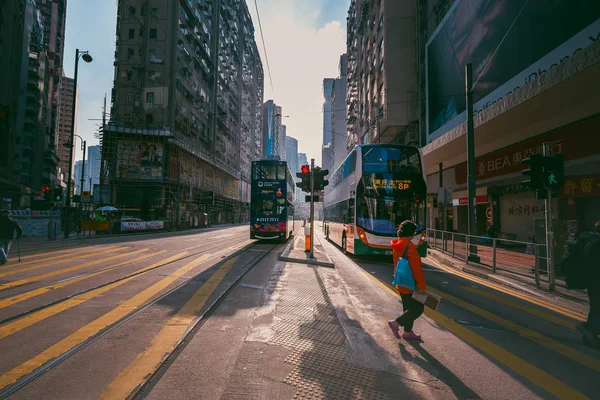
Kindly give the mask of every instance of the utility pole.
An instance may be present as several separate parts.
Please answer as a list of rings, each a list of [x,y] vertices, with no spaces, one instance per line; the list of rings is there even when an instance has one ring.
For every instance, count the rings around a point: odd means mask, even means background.
[[[80,218],[82,219],[83,210],[83,206],[82,197],[84,188],[85,168],[86,145],[86,141],[83,141],[82,147],[83,153],[82,166],[80,184],[81,185],[80,192]],[[80,223],[79,226],[81,226]],[[73,142],[72,145],[74,144]],[[78,231],[79,233],[79,228]]]
[[[439,179],[438,202],[438,211],[439,227],[442,231],[446,230],[446,223],[445,210],[446,204],[445,191],[443,187],[443,164],[441,161],[439,164]]]
[[[101,206],[103,203],[103,197],[104,175],[104,151],[105,150],[101,149],[101,161],[99,181],[99,202]],[[104,136],[104,131],[106,128],[106,94],[105,94],[103,107],[102,118],[102,133]],[[90,184],[90,194],[92,190],[91,183]]]
[[[466,89],[466,104],[467,156],[468,178],[467,186],[468,198],[468,235],[472,236],[476,236],[476,192],[474,138],[473,102],[473,91],[472,68],[472,64],[468,63],[465,67]],[[477,255],[477,247],[474,238],[469,237],[469,256],[466,261],[480,262],[480,258]]]
[[[180,226],[179,227],[180,205],[180,200],[181,182],[180,178],[181,168],[181,161],[178,161],[177,180],[176,204],[176,229],[179,230]]]
[[[553,236],[552,205],[552,190],[547,187],[547,195],[545,201],[545,216],[546,238],[546,251],[548,275],[549,291],[555,291],[555,271],[553,246],[554,244]],[[549,142],[543,142],[543,156],[548,157],[552,157],[551,146]]]
[[[311,159],[310,178],[310,247],[309,258],[314,258],[314,170],[315,166],[314,163],[315,159]]]

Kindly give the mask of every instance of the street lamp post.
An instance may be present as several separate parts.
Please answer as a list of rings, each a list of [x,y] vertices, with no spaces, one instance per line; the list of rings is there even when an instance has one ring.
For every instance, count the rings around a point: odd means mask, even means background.
[[[66,198],[66,208],[64,222],[65,220],[64,233],[64,238],[68,238],[70,233],[69,218],[69,213],[71,202],[72,171],[73,155],[73,150],[75,121],[77,94],[78,65],[80,56],[85,62],[89,63],[93,60],[88,51],[81,51],[76,49],[75,61],[74,78],[73,103],[72,107],[71,130],[70,140],[71,146],[69,157],[69,168],[67,189]]]

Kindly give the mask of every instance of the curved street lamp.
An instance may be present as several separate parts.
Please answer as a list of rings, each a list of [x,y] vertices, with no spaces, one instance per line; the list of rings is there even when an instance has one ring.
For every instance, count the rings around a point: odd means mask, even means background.
[[[86,63],[90,63],[93,59],[89,52],[76,49],[75,59],[74,80],[73,100],[71,126],[70,144],[69,165],[68,181],[66,199],[66,211],[64,221],[65,221],[64,232],[64,237],[65,239],[69,238],[70,229],[69,222],[69,213],[71,202],[72,171],[74,134],[77,97],[77,88],[78,70],[79,58],[81,57]]]

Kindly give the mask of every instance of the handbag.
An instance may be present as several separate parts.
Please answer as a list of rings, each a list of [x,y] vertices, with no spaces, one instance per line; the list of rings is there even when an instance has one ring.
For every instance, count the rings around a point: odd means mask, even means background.
[[[406,247],[403,256],[398,259],[396,267],[396,271],[394,275],[393,284],[394,286],[398,285],[406,288],[412,290],[416,290],[416,284],[408,259],[408,251],[410,243]]]

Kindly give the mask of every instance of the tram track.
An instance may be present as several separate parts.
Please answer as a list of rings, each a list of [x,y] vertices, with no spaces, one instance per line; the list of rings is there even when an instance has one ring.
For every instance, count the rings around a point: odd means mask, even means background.
[[[14,383],[0,390],[0,400],[13,394],[49,370],[56,367],[77,352],[87,347],[142,313],[148,309],[192,282],[199,279],[203,275],[216,271],[223,264],[255,248],[260,243],[253,241],[246,241],[234,247],[234,252],[224,257],[213,266],[195,274],[167,291],[154,298],[117,321],[109,325],[97,333],[79,343],[20,378]],[[279,245],[273,245],[260,255],[253,258],[241,268],[242,272],[226,290],[200,315],[194,321],[166,359],[157,371],[161,370],[164,364],[190,335],[201,327],[201,322],[211,315],[237,284],[251,270],[265,257]],[[203,250],[180,258],[176,261],[198,256],[210,250],[204,248]],[[233,250],[229,248],[223,252]],[[156,372],[151,375],[156,376]]]
[[[222,243],[230,240],[224,239],[217,244],[211,247],[202,249],[202,250],[159,264],[152,268],[134,272],[121,277],[72,294],[15,315],[6,318],[0,321],[0,326],[14,321],[56,305],[78,296],[88,293],[133,277],[140,276],[180,261],[207,253],[212,250],[222,247]],[[132,260],[123,264],[119,264],[104,271],[105,272],[115,270],[142,261],[146,260],[152,256],[142,260]],[[98,271],[92,271],[88,273],[69,278],[67,279],[77,279],[95,274]],[[247,245],[254,242],[250,240],[232,248],[235,249]],[[44,286],[49,286],[66,281],[63,278],[61,281],[55,282]],[[1,300],[19,295],[12,295],[1,299]],[[233,249],[230,247],[223,251],[229,251]],[[202,246],[193,246],[187,249]],[[37,290],[38,288],[30,290]],[[219,252],[216,256],[220,254]]]

